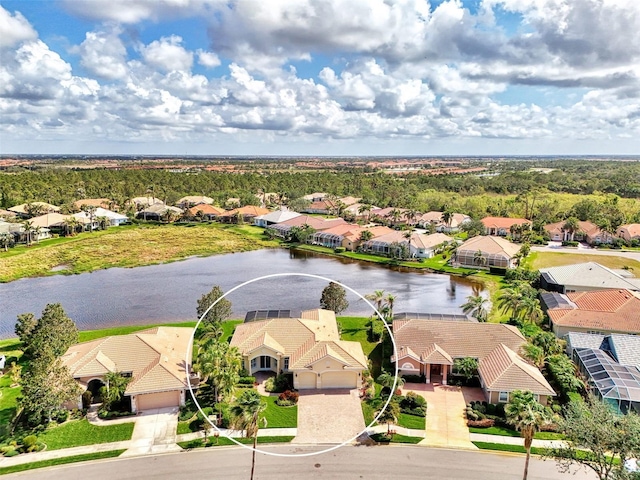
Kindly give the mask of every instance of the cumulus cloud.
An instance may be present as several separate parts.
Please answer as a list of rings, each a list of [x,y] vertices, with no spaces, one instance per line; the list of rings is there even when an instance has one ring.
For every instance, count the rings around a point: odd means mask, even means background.
[[[207,68],[213,68],[218,67],[221,63],[220,59],[216,53],[212,52],[205,51],[201,49],[197,50],[198,59],[198,63],[203,66]]]
[[[37,34],[30,24],[20,12],[15,12],[13,15],[0,5],[0,48],[12,47],[24,41],[37,39]]]
[[[175,34],[152,42],[148,45],[141,47],[141,54],[147,64],[165,71],[180,70],[190,70],[193,62],[193,53],[186,50],[181,44],[183,39]]]
[[[117,26],[111,29],[89,32],[86,33],[86,37],[77,50],[81,57],[81,64],[91,73],[101,78],[113,80],[126,77],[128,70],[126,63],[127,57],[127,50],[119,36],[121,31]]]

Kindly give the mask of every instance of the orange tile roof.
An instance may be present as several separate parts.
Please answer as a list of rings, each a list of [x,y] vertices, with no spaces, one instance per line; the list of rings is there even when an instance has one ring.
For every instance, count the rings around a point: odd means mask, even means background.
[[[285,225],[290,227],[308,225],[316,230],[325,230],[332,227],[346,223],[344,219],[340,218],[330,219],[326,219],[322,217],[317,217],[306,215],[302,215],[279,223],[276,225]]]
[[[484,217],[481,221],[485,227],[489,228],[490,227],[501,228],[509,230],[512,225],[531,224],[531,221],[523,218],[496,217]]]
[[[76,201],[73,203],[75,207],[80,209],[84,206],[91,206],[100,207],[108,209],[111,203],[113,203],[112,200],[105,198],[96,198],[92,199],[83,199]]]
[[[225,213],[225,209],[218,207],[213,206],[209,204],[203,203],[205,204],[199,204],[192,207],[187,210],[192,215],[196,215],[199,210],[206,215],[220,215]]]
[[[244,216],[257,216],[267,214],[271,212],[268,209],[255,206],[246,206],[227,211],[219,215],[222,217],[232,216],[238,214],[238,213]]]
[[[632,333],[640,333],[640,295],[636,296],[633,292],[626,290],[617,290],[610,289],[605,290],[569,293],[565,295],[578,307],[574,309],[551,309],[547,312],[554,325],[613,332]]]
[[[578,224],[580,231],[587,235],[592,236],[603,232],[593,223],[588,221],[579,221]],[[562,233],[566,230],[563,228],[567,221],[555,222],[557,223],[548,224],[543,227],[547,232],[552,233]]]

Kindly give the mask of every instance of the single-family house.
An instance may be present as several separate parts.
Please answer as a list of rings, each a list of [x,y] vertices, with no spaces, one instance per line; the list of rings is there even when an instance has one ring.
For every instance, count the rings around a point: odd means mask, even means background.
[[[254,223],[252,222],[256,217],[270,213],[268,209],[251,205],[246,205],[248,206],[241,207],[226,211],[218,216],[219,220],[226,223],[239,223],[238,220],[242,218],[242,222]]]
[[[627,241],[638,240],[640,241],[640,223],[630,224],[622,225],[618,228],[616,232],[617,236]]]
[[[303,199],[308,201],[312,203],[315,202],[324,200],[329,194],[328,193],[320,192],[316,192],[309,194],[302,197]]]
[[[283,208],[266,214],[260,215],[254,218],[254,223],[256,226],[265,227],[265,228],[275,224],[283,222],[300,216],[302,214]]]
[[[393,230],[384,235],[373,238],[366,242],[362,243],[361,248],[363,251],[381,255],[399,255],[399,249],[405,248],[409,257],[414,258],[430,258],[434,256],[437,248],[442,244],[451,242],[453,239],[442,233],[435,233],[430,235],[414,232]]]
[[[214,199],[210,197],[206,196],[186,196],[181,198],[176,202],[176,206],[184,210],[188,209],[191,207],[202,204],[206,204],[210,205],[214,203]]]
[[[151,196],[142,196],[136,197],[130,199],[129,203],[135,205],[136,209],[140,210],[153,205],[158,205],[158,204],[162,205],[165,203],[161,199]]]
[[[187,210],[189,216],[194,218],[201,215],[203,219],[208,220],[214,220],[218,218],[221,214],[225,213],[225,209],[208,204],[204,203],[193,206]]]
[[[334,311],[318,309],[300,312],[300,318],[277,318],[249,321],[237,326],[230,344],[238,348],[242,356],[244,368],[251,374],[262,371],[288,374],[292,375],[294,388],[303,389],[360,388],[362,384],[362,373],[367,367],[367,359],[359,342],[344,341],[340,339]]]
[[[501,237],[491,236],[475,236],[468,240],[458,247],[452,260],[455,265],[467,267],[482,268],[489,268],[493,267],[502,269],[515,268],[516,264],[516,254],[520,251],[520,246],[509,241]]]
[[[15,219],[17,217],[17,213],[6,210],[0,208],[0,219],[11,220]]]
[[[401,375],[424,375],[426,383],[446,383],[452,372],[452,367],[456,359],[469,357],[477,359],[479,364],[478,371],[481,385],[489,402],[494,403],[508,403],[510,393],[515,390],[529,390],[535,394],[539,402],[546,406],[548,396],[554,396],[555,392],[538,369],[521,358],[517,353],[526,341],[517,328],[509,325],[461,321],[418,319],[419,318],[393,320],[393,332],[397,350],[397,356],[392,356],[391,361],[397,364]]]
[[[157,204],[153,204],[141,210],[136,214],[137,218],[149,221],[174,221],[182,215],[183,211],[179,208],[163,204],[162,202]]]
[[[178,327],[157,327],[126,335],[111,336],[71,346],[61,358],[73,377],[83,389],[96,393],[105,382],[105,375],[110,372],[117,372],[131,378],[123,395],[130,400],[132,412],[168,407],[178,407],[185,404],[188,387],[186,359],[189,350],[193,329]],[[82,401],[79,397],[77,407],[82,409]],[[198,382],[195,376],[191,384]]]
[[[75,209],[80,210],[84,207],[99,207],[105,209],[109,209],[118,208],[114,201],[107,198],[92,198],[88,199],[81,199],[73,202]]]
[[[128,222],[129,220],[127,216],[101,207],[97,207],[94,212],[91,219],[88,213],[84,211],[71,215],[80,221],[88,225],[92,219],[93,223],[92,228],[94,229],[99,228],[103,218],[107,218],[108,225],[113,226],[119,226]]]
[[[406,214],[409,212],[409,209],[403,208],[386,207],[384,208],[372,209],[370,213],[370,218],[375,221],[392,225],[397,225],[406,224],[407,222]]]
[[[640,293],[627,290],[608,289],[608,290],[573,292],[564,294],[556,293],[549,293],[541,295],[545,310],[550,320],[553,331],[559,337],[563,337],[571,332],[597,333],[606,334],[615,333],[640,334]]]
[[[276,235],[282,238],[287,238],[290,230],[294,227],[302,227],[307,225],[316,231],[326,230],[339,225],[346,224],[345,220],[341,218],[334,218],[328,219],[320,217],[315,217],[307,215],[301,215],[270,226],[276,233]]]
[[[527,229],[531,228],[532,221],[522,218],[496,217],[486,217],[481,220],[485,228],[485,235],[500,236],[506,236],[512,233],[512,227],[520,227],[522,226]]]
[[[549,235],[551,241],[584,241],[589,244],[613,243],[613,236],[603,231],[596,225],[588,221],[579,221],[576,230],[565,228],[566,222],[563,221],[545,225],[543,228]]]
[[[60,211],[60,207],[44,202],[28,202],[30,203],[25,203],[8,208],[9,211],[15,213],[21,218],[28,218],[40,215],[47,213],[56,213]]]
[[[462,224],[471,221],[471,218],[467,215],[459,213],[452,213],[448,221],[444,221],[443,213],[438,211],[430,211],[418,217],[417,221],[417,225],[422,228],[428,228],[432,224],[435,228],[436,232],[455,232],[459,231]]]
[[[562,293],[576,292],[611,289],[625,289],[633,291],[640,291],[640,279],[632,278],[626,278],[619,274],[604,266],[594,262],[586,262],[584,263],[540,269],[540,283],[542,289]]]

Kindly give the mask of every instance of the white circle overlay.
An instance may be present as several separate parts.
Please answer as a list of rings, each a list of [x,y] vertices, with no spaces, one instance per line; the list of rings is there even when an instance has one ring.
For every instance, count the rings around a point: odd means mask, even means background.
[[[290,272],[292,273],[283,273],[271,274],[251,279],[234,287],[225,293],[214,302],[208,308],[198,320],[191,336],[190,341],[185,360],[188,388],[191,394],[193,400],[204,419],[220,434],[222,432],[209,418],[204,412],[197,400],[190,381],[193,346],[196,332],[203,319],[214,306],[228,295],[241,288],[256,282],[272,278],[287,277],[287,276],[308,277],[334,283],[349,291],[357,296],[370,306],[376,314],[383,322],[388,332],[393,345],[393,355],[397,358],[398,353],[396,343],[389,325],[385,320],[383,315],[375,308],[371,302],[358,292],[348,286],[329,278],[313,274]],[[366,432],[379,418],[384,413],[390,402],[396,389],[399,371],[397,360],[395,364],[395,373],[393,386],[386,402],[383,407],[373,421],[360,432],[344,442],[319,451],[303,453],[279,453],[266,451],[256,448],[255,451],[262,454],[280,457],[305,457],[327,453],[352,443],[355,440]],[[222,435],[238,445],[251,451],[255,450],[251,445],[244,444],[239,442],[234,438]]]

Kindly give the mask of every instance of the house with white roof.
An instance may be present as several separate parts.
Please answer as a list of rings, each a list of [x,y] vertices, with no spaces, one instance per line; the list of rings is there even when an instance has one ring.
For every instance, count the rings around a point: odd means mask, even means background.
[[[640,291],[640,279],[632,278],[626,278],[604,266],[594,262],[586,262],[584,263],[540,269],[540,278],[541,288],[548,291],[553,291],[561,293],[591,291],[595,290],[612,289],[624,289],[634,291]]]
[[[100,218],[102,217],[107,218],[110,226],[119,226],[128,222],[129,220],[127,216],[101,207],[97,207],[94,212],[91,219],[89,214],[85,211],[73,214],[72,216],[85,223],[93,222],[92,229],[100,228]]]
[[[254,225],[262,227],[267,227],[271,225],[279,223],[301,216],[301,214],[284,208],[266,214],[260,215],[254,218]]]

